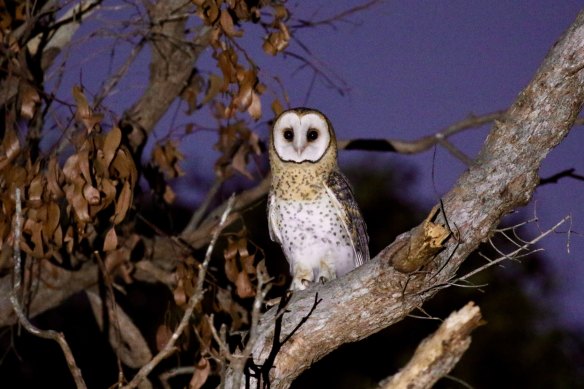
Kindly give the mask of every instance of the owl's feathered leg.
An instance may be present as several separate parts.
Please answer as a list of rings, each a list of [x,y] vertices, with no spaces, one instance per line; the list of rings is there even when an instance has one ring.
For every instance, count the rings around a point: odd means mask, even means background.
[[[334,261],[328,257],[321,259],[320,263],[319,270],[318,280],[323,283],[333,280],[337,278],[336,273]]]
[[[292,290],[303,290],[307,288],[314,280],[314,273],[313,268],[305,264],[297,262],[293,269],[293,279],[290,288]]]

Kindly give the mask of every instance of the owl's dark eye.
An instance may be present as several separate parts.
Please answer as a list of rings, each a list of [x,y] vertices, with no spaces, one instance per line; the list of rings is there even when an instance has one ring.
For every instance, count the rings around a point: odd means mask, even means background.
[[[317,130],[313,129],[310,129],[307,134],[307,139],[309,142],[314,141],[318,138],[319,134]]]
[[[294,137],[294,134],[292,130],[290,129],[286,129],[283,134],[284,138],[288,141],[292,141]]]

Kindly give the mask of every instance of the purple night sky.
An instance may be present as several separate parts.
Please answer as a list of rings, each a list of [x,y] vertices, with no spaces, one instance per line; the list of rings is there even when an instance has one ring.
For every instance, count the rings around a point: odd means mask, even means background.
[[[549,49],[575,18],[582,5],[580,0],[493,1],[489,2],[456,0],[435,2],[433,1],[382,2],[337,24],[298,31],[296,37],[311,49],[314,60],[349,91],[343,96],[317,79],[311,90],[312,73],[308,70],[295,71],[301,63],[289,57],[273,58],[263,54],[258,40],[244,40],[246,50],[259,61],[262,79],[272,88],[279,90],[272,77],[281,76],[293,106],[305,105],[320,109],[330,118],[340,139],[355,137],[413,139],[433,133],[471,114],[480,115],[507,108],[532,77]],[[563,324],[584,328],[584,281],[584,237],[575,232],[584,232],[584,182],[566,178],[555,184],[538,188],[534,200],[522,212],[521,217],[527,219],[533,216],[536,206],[541,228],[548,228],[567,215],[573,215],[569,254],[567,251],[568,234],[556,234],[545,239],[541,245],[559,281],[559,290],[551,301],[558,306]],[[417,199],[428,210],[453,184],[466,167],[443,149],[438,149],[434,161],[432,151],[410,156],[346,152],[341,154],[341,167],[360,162],[382,166],[402,165],[416,167],[417,181],[404,196]],[[96,92],[107,75],[125,60],[131,46],[117,40],[114,59],[104,66],[113,44],[111,39],[101,48],[83,44],[88,33],[114,19],[120,20],[118,8],[109,7],[107,0],[96,18],[82,27],[76,47],[86,54],[70,60],[68,65],[72,70],[66,75],[63,86],[83,82],[89,95]],[[218,155],[213,151],[201,156],[200,149],[209,150],[216,139],[216,133],[201,131],[186,138],[181,147],[188,159],[182,163],[188,175],[176,188],[181,202],[193,204],[192,187],[197,179],[188,177],[189,172],[212,175],[212,165]],[[573,129],[561,145],[545,160],[540,173],[544,177],[574,167],[577,174],[584,175],[584,134],[581,126]],[[132,69],[132,77],[121,85],[104,103],[119,114],[132,103],[148,77],[148,52],[144,51]],[[315,20],[327,17],[359,4],[354,1],[325,0],[312,2],[289,1],[288,5],[296,17]],[[488,127],[466,131],[454,138],[454,143],[471,156],[475,156],[488,132]],[[177,107],[159,125],[159,135],[190,120],[210,126],[216,125],[206,116],[185,117],[180,115],[185,107]],[[266,120],[273,95],[267,92],[262,98]],[[260,137],[267,138],[266,122],[257,125]],[[288,50],[301,54],[300,45],[293,43]],[[72,100],[69,88],[61,88],[68,93],[63,99]],[[210,53],[205,63],[212,67]],[[434,168],[434,184],[430,177]]]

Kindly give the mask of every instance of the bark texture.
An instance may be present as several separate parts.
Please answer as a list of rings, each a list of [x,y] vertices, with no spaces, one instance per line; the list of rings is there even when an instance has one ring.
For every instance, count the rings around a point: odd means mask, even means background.
[[[314,363],[344,343],[356,341],[367,337],[399,321],[430,297],[454,276],[461,263],[484,241],[489,237],[504,215],[528,202],[538,182],[538,170],[543,159],[567,134],[580,110],[584,99],[584,12],[580,12],[572,25],[551,49],[533,79],[519,95],[502,120],[494,125],[476,161],[459,179],[456,184],[443,198],[443,212],[438,218],[443,220],[445,213],[454,235],[446,244],[445,250],[419,272],[408,274],[399,273],[391,265],[392,259],[405,247],[409,247],[410,232],[405,233],[368,263],[338,280],[294,294],[286,307],[283,317],[273,308],[263,316],[258,330],[260,335],[253,352],[253,363],[263,371],[262,383],[274,388],[286,388],[300,374]],[[285,343],[281,341],[292,333]]]
[[[448,318],[443,322],[437,331],[422,341],[407,365],[396,374],[381,382],[379,386],[383,389],[398,389],[402,388],[415,389],[431,388],[438,380],[450,372],[460,359],[471,343],[470,333],[476,328],[482,324],[480,309],[471,302],[463,308],[450,314]]]

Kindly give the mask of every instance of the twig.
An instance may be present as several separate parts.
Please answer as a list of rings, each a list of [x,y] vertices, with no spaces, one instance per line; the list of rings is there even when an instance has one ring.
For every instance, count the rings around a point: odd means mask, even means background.
[[[20,293],[22,276],[21,272],[22,266],[20,252],[20,243],[22,227],[22,218],[21,197],[20,188],[16,188],[15,193],[15,200],[16,204],[15,215],[14,244],[13,254],[14,264],[14,275],[15,275],[13,288],[10,294],[10,300],[14,310],[20,322],[27,331],[34,335],[42,338],[55,340],[60,346],[65,356],[68,365],[77,387],[81,389],[87,387],[85,383],[80,370],[77,366],[70,348],[63,334],[52,330],[42,330],[33,325],[28,319],[25,314],[18,298]]]
[[[342,140],[338,142],[339,149],[352,150],[383,151],[396,152],[402,154],[411,154],[423,152],[451,136],[468,129],[478,127],[502,119],[506,111],[498,111],[480,116],[472,115],[449,126],[444,129],[433,134],[412,141],[408,141],[395,139],[364,139]]]
[[[208,266],[211,259],[211,255],[220,233],[225,225],[229,214],[233,208],[235,197],[233,194],[230,198],[218,224],[213,233],[211,241],[208,245],[204,261],[200,268],[196,286],[190,298],[182,318],[179,324],[166,344],[158,354],[154,356],[150,362],[142,367],[130,382],[122,388],[128,389],[137,387],[142,380],[146,378],[149,373],[164,359],[175,351],[174,345],[181,335],[191,318],[195,308],[202,298],[204,294],[203,286]]]
[[[483,323],[479,307],[471,302],[458,311],[453,312],[441,325],[436,332],[421,342],[408,364],[399,372],[380,383],[380,387],[384,389],[396,389],[401,388],[416,389],[429,388],[441,378],[450,372],[470,345],[470,333]]]
[[[175,377],[179,375],[193,374],[195,372],[195,368],[192,366],[184,366],[175,368],[163,373],[159,376],[161,382],[164,389],[172,389],[168,381],[171,378]]]
[[[101,88],[94,99],[94,107],[99,107],[103,100],[109,95],[111,91],[119,82],[122,78],[128,71],[132,64],[135,60],[144,47],[147,40],[143,38],[135,45],[125,61],[118,69],[115,74],[102,84]]]
[[[185,229],[190,230],[195,230],[199,225],[205,213],[208,209],[211,203],[215,197],[224,181],[221,177],[217,177],[208,192],[204,200],[198,208],[194,213],[190,220]]]
[[[575,172],[575,168],[571,168],[557,173],[549,177],[544,178],[540,178],[539,185],[540,186],[542,186],[548,184],[557,183],[561,178],[568,177],[581,181],[584,181],[584,176],[574,173]]]
[[[535,244],[551,233],[555,231],[563,224],[572,218],[570,216],[566,216],[560,221],[555,225],[546,231],[542,233],[535,238],[521,246],[509,254],[505,254],[497,250],[501,256],[498,258],[491,260],[486,264],[454,280],[454,282],[459,281],[465,280],[478,273],[503,261],[503,260],[516,258],[522,251],[526,250],[531,246]]]
[[[327,18],[315,21],[300,19],[298,20],[298,24],[290,26],[290,29],[293,30],[310,27],[316,27],[320,25],[333,25],[334,22],[343,21],[349,16],[354,14],[365,10],[371,7],[377,3],[382,2],[379,0],[370,0],[370,1],[360,4]]]

